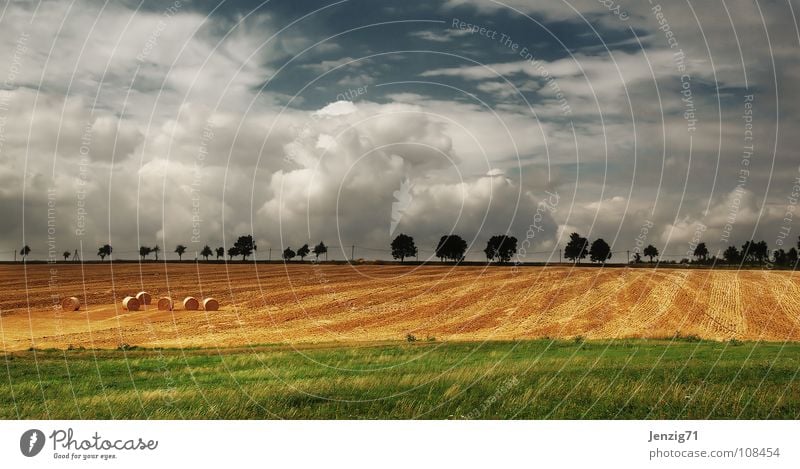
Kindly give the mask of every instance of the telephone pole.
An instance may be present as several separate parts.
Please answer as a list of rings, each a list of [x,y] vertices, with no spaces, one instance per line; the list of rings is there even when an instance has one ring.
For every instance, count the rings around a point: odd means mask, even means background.
[[[559,250],[559,264],[562,263],[562,251],[560,247]]]
[[[354,250],[355,249],[355,245],[352,245],[351,248],[351,262],[355,261]]]
[[[271,246],[268,250],[268,262],[271,262],[271,253],[272,249]]]

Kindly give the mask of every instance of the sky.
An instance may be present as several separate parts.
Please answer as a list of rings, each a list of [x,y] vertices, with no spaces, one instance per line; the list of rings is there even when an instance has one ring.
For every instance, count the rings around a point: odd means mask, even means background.
[[[470,259],[480,259],[489,236],[508,233],[520,240],[520,261],[555,260],[571,232],[608,241],[618,262],[648,243],[658,247],[666,260],[683,258],[702,240],[713,254],[750,239],[765,239],[772,249],[796,247],[800,231],[795,210],[800,193],[799,122],[800,38],[797,1],[624,2],[504,0],[350,1],[115,1],[5,2],[0,14],[0,260],[9,260],[26,243],[33,259],[48,259],[81,248],[84,259],[95,259],[98,245],[112,244],[115,258],[136,258],[139,246],[159,246],[169,256],[182,243],[191,259],[205,245],[230,247],[239,235],[254,234],[258,259],[275,258],[282,249],[325,241],[334,260],[348,257],[354,244],[357,258],[386,258],[390,241],[401,232],[413,236],[424,260],[431,256],[440,235],[457,234],[469,242]]]

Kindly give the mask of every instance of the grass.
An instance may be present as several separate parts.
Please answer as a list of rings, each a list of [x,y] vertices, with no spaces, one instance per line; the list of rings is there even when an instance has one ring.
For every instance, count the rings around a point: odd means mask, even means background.
[[[475,343],[417,342],[355,347],[318,346],[295,350],[287,346],[265,346],[225,350],[166,350],[131,348],[115,350],[38,350],[7,354],[0,358],[0,373],[7,375],[0,385],[0,419],[257,419],[280,418],[305,419],[421,418],[432,419],[545,419],[709,419],[797,419],[800,415],[800,344],[646,340],[610,341],[581,341],[540,341]]]

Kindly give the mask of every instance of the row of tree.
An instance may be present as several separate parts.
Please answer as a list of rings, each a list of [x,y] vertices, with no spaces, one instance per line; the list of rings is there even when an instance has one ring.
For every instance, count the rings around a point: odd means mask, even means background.
[[[751,240],[743,244],[741,250],[729,245],[722,254],[722,261],[728,264],[739,264],[743,263],[762,264],[769,262],[782,266],[795,266],[798,261],[798,249],[792,247],[788,252],[781,248],[772,252],[772,258],[766,241],[756,242]],[[564,257],[577,264],[588,256],[592,262],[603,263],[612,258],[612,247],[601,238],[592,242],[576,233],[571,233],[564,250]],[[508,263],[517,252],[517,238],[506,235],[495,235],[490,238],[483,252],[488,262]],[[445,235],[440,238],[435,250],[436,257],[443,261],[460,262],[464,260],[468,245],[466,241],[458,235]],[[400,233],[391,243],[391,256],[401,262],[408,258],[419,256],[413,237]],[[282,252],[282,260],[289,261],[297,257],[303,260],[312,253],[318,261],[320,256],[327,254],[328,248],[323,241],[311,248],[306,243],[295,251],[289,246]],[[239,236],[237,240],[227,251],[229,259],[241,256],[243,261],[258,250],[252,235]],[[711,256],[705,243],[701,242],[692,250],[696,263],[714,264],[720,261],[716,256]],[[651,263],[660,255],[658,249],[652,245],[647,245],[640,254],[635,251],[633,263],[642,263],[641,255],[649,258]],[[206,244],[199,253],[206,261],[213,256],[218,260],[226,255],[226,249],[221,246],[213,249]],[[138,252],[143,261],[154,253],[156,261],[161,250],[159,246],[150,247],[141,246]],[[104,244],[98,248],[97,256],[103,260],[113,253],[112,245]],[[188,248],[180,243],[174,250],[181,261]],[[30,254],[31,248],[26,245],[19,251],[23,259]],[[64,251],[63,256],[66,262],[72,254],[68,251]],[[681,262],[690,262],[687,258]],[[76,251],[74,259],[78,260]]]

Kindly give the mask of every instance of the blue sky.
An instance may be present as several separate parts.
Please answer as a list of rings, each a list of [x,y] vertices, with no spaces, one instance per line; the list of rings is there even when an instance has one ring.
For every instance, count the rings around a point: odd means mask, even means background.
[[[0,117],[1,243],[6,255],[26,242],[40,259],[48,255],[48,222],[59,252],[111,242],[121,257],[143,245],[188,245],[190,252],[231,242],[237,235],[253,232],[262,247],[280,248],[325,240],[330,245],[384,247],[400,231],[414,235],[421,247],[432,247],[441,234],[460,233],[479,254],[489,236],[506,232],[531,242],[531,261],[554,255],[572,230],[608,240],[616,251],[634,250],[643,226],[649,226],[646,240],[678,259],[700,238],[715,252],[753,237],[788,248],[798,243],[793,215],[798,169],[796,123],[799,33],[794,2],[619,3],[617,11],[595,1],[558,2],[453,0],[434,2],[214,2],[76,2],[9,2],[0,16],[0,77],[4,78]],[[542,212],[542,202],[557,194],[559,203]],[[476,26],[476,31],[453,27],[461,22]],[[683,70],[676,61],[676,51],[684,52]]]

